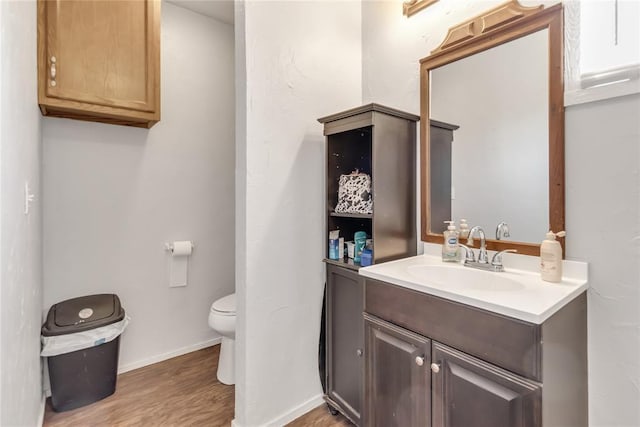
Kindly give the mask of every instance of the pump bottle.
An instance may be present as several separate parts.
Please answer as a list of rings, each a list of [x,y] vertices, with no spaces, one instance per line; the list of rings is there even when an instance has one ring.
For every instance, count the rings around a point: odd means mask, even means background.
[[[462,219],[460,220],[459,231],[459,237],[460,239],[464,239],[468,238],[470,229],[466,219]]]
[[[557,233],[550,231],[546,234],[546,238],[542,243],[540,247],[541,269],[541,279],[550,282],[560,282],[562,279],[562,249],[560,243],[554,238],[559,237],[563,237],[567,234],[564,230]]]
[[[444,221],[445,223],[449,223],[447,230],[443,233],[444,237],[444,241],[442,249],[442,261],[447,262],[458,262],[458,253],[459,249],[458,242],[458,233],[455,226],[454,221]]]

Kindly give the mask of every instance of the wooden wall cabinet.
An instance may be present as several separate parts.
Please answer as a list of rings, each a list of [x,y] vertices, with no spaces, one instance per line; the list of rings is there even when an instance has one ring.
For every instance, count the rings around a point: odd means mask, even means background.
[[[326,320],[326,382],[325,399],[331,407],[341,412],[356,425],[362,425],[361,416],[363,401],[364,338],[362,278],[357,273],[361,265],[346,257],[339,260],[328,260],[328,230],[338,230],[345,241],[353,240],[355,231],[365,231],[373,241],[373,263],[415,255],[417,243],[416,221],[416,123],[418,116],[376,104],[370,104],[318,119],[323,125],[327,143],[326,161],[325,260],[327,265]],[[372,180],[373,214],[335,213],[340,175],[350,173],[356,169],[370,175]]]
[[[160,120],[160,0],[83,1],[79,0],[38,0],[38,101],[43,115],[149,128]]]

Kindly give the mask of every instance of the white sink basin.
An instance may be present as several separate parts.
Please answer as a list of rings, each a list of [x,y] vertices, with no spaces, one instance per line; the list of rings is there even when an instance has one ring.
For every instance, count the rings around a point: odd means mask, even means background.
[[[442,263],[440,255],[440,246],[433,245],[433,253],[377,264],[359,269],[359,275],[461,303],[540,325],[563,306],[587,289],[587,264],[573,261],[564,261],[564,277],[560,283],[551,283],[542,281],[539,272],[539,257],[515,256],[506,260],[507,272],[491,272],[465,267],[458,263]],[[431,246],[425,246],[425,250],[429,250]]]
[[[410,275],[423,282],[450,288],[460,289],[490,291],[515,291],[523,289],[524,285],[517,281],[505,276],[505,273],[497,272],[491,272],[474,269],[456,264],[457,265],[414,265],[407,268]]]

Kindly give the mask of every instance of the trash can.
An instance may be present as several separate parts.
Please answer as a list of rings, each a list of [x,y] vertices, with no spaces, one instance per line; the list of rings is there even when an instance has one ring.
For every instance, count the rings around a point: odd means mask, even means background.
[[[42,356],[48,357],[48,365],[51,388],[51,403],[54,410],[58,412],[70,410],[101,400],[115,392],[118,362],[120,336],[128,323],[128,319],[117,295],[113,294],[98,294],[71,299],[57,303],[50,308],[46,321],[42,327]]]

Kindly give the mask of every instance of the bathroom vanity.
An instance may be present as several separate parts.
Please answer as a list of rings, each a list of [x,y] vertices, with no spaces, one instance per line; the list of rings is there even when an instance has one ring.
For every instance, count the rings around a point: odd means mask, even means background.
[[[462,427],[587,426],[587,376],[586,265],[576,263],[561,284],[550,284],[541,281],[538,274],[524,270],[513,270],[507,274],[472,271],[459,264],[445,265],[434,255],[424,255],[361,269],[364,292],[365,362],[365,396],[362,426],[458,426]],[[422,271],[448,270],[447,279],[431,279]],[[457,277],[465,277],[469,282],[459,283]]]

